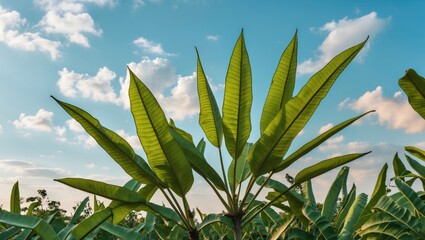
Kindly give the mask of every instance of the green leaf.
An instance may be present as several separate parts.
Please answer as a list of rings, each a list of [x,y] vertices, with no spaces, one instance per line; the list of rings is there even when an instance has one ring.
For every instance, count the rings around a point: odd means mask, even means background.
[[[420,164],[420,163],[416,161],[407,155],[405,155],[406,158],[412,168],[421,176],[425,178],[425,166]]]
[[[125,172],[138,181],[144,183],[159,183],[153,171],[141,157],[137,155],[128,143],[122,137],[110,130],[102,126],[98,120],[85,111],[77,107],[58,100],[52,96],[52,97],[66,112],[82,125],[82,126],[111,157],[115,161],[120,165]]]
[[[17,181],[13,186],[12,188],[10,200],[10,212],[13,213],[20,214],[21,212],[20,200],[19,185],[19,181]]]
[[[335,227],[339,233],[346,219],[346,217],[350,209],[356,198],[356,187],[354,183],[346,199],[346,201],[344,201],[344,204],[339,212],[338,212],[336,221],[335,226]]]
[[[185,229],[178,225],[177,225],[173,227],[168,237],[170,238],[168,239],[190,239],[189,236],[190,238],[188,231],[185,230]]]
[[[106,208],[102,210],[91,215],[91,216],[84,220],[73,229],[72,233],[74,237],[78,240],[82,239],[92,232],[93,231],[109,218],[112,216],[112,212],[110,208]]]
[[[306,202],[310,202],[313,207],[316,208],[315,210],[317,210],[317,208],[315,197],[313,192],[311,180],[308,180],[302,184],[302,188],[306,191],[304,195],[306,199]]]
[[[387,223],[384,229],[380,230],[390,232],[392,227],[387,225],[389,222],[393,222],[397,223],[397,225],[403,228],[396,228],[393,230],[397,230],[397,234],[401,234],[403,232],[408,232],[409,234],[413,234],[411,239],[421,239],[417,237],[424,237],[424,229],[420,219],[415,217],[405,208],[401,207],[394,202],[390,197],[383,196],[373,208],[385,214],[389,217],[385,217],[381,216],[378,220],[374,217],[378,214],[375,213],[361,228],[362,232],[366,229],[371,225],[375,225],[374,221],[383,222],[387,222]]]
[[[388,239],[405,240],[409,240],[414,239],[409,231],[402,225],[391,216],[383,212],[378,212],[373,214],[371,218],[363,225],[361,227],[359,234],[362,238],[360,239]]]
[[[113,200],[109,205],[113,213],[113,218],[112,223],[115,224],[119,223],[122,220],[133,210],[138,211],[149,211],[153,212],[146,204],[134,203],[127,203]],[[157,191],[158,187],[157,186],[152,184],[150,185],[146,185],[142,188],[138,190],[137,190],[139,186],[128,186],[129,181],[124,187],[131,190],[132,191],[137,191],[137,193],[145,197],[146,201],[149,201],[155,193]]]
[[[142,203],[142,204],[146,203],[146,199],[143,195],[136,192],[130,190],[126,188],[97,181],[88,179],[74,178],[65,178],[63,179],[54,179],[57,181],[77,189],[98,195],[109,199],[114,200],[131,203]]]
[[[425,119],[425,79],[419,75],[412,69],[407,69],[405,76],[399,79],[399,84],[408,97],[409,103],[413,108],[421,117]]]
[[[422,199],[420,199],[417,193],[409,186],[403,181],[402,182],[399,178],[395,178],[395,183],[397,187],[403,195],[414,210],[414,212],[415,216],[420,217],[425,217],[425,204]]]
[[[145,236],[139,233],[127,228],[116,225],[114,225],[108,222],[103,222],[100,226],[100,228],[113,235],[120,238],[121,239],[127,239],[142,240],[146,240],[149,239]]]
[[[338,240],[348,240],[353,239],[353,237],[355,230],[355,226],[360,217],[361,214],[366,204],[367,200],[367,195],[363,193],[362,193],[358,196],[357,196],[350,208],[346,217],[344,225],[339,235],[338,236]]]
[[[246,143],[245,147],[238,160],[236,161],[233,159],[229,166],[228,171],[228,176],[229,184],[232,189],[233,193],[237,187],[251,175],[250,169],[247,160],[248,154],[253,144],[251,143]]]
[[[89,200],[89,197],[86,197],[79,205],[72,217],[68,224],[69,225],[75,224],[80,217],[81,213],[83,212],[85,207],[87,204]]]
[[[149,89],[138,78],[129,68],[130,78],[130,82],[129,93],[131,110],[133,115],[137,130],[138,135],[151,167],[160,179],[178,195],[182,198],[189,190],[193,183],[193,177],[192,170],[182,150],[172,135],[169,129],[168,124],[163,111],[155,98]]]
[[[367,152],[365,153],[349,154],[332,158],[325,160],[322,161],[313,165],[302,170],[296,175],[295,180],[295,184],[299,184],[322,174],[328,171],[350,162],[361,157],[371,152]]]
[[[349,167],[343,167],[338,174],[331,186],[328,192],[324,201],[321,213],[322,217],[323,216],[330,222],[336,212],[337,203],[339,195],[340,191],[341,193],[342,186],[345,182],[346,183],[349,171]]]
[[[272,79],[272,81],[264,106],[262,113],[260,125],[260,130],[262,134],[274,117],[293,96],[293,92],[295,84],[295,80],[297,63],[297,51],[298,45],[297,32],[296,32],[290,43],[282,54],[279,63]]]
[[[425,151],[415,147],[411,146],[407,146],[406,148],[405,146],[405,150],[414,156],[424,161],[425,161]]]
[[[202,138],[198,143],[196,147],[201,154],[204,155],[206,144],[205,140]]]
[[[201,223],[198,226],[198,230],[200,231],[206,227],[212,224],[216,223],[220,223],[229,228],[229,229],[233,229],[234,227],[233,223],[230,218],[225,216],[222,214],[207,214],[209,215],[205,216]]]
[[[13,239],[11,238],[21,232],[21,228],[16,227],[14,226],[11,227],[2,232],[0,232],[0,239]]]
[[[44,220],[38,217],[32,216],[23,216],[15,213],[11,213],[1,210],[0,211],[0,223],[3,223],[17,227],[29,229],[33,231],[37,234],[43,239],[60,240],[56,233],[50,225]]]
[[[297,160],[304,156],[319,145],[350,125],[359,119],[368,114],[376,111],[370,111],[365,113],[347,120],[333,127],[302,146],[302,147],[298,149],[280,163],[274,171],[275,172],[279,172],[285,169]]]
[[[279,111],[263,133],[258,141],[254,145],[249,158],[249,163],[254,177],[259,176],[268,172],[276,168],[287,151],[293,140],[304,127],[311,117],[338,77],[346,67],[362,48],[366,42],[364,42],[346,50],[338,55],[329,62],[324,68],[314,75],[300,91],[297,96],[288,101],[284,108]]]
[[[290,227],[292,223],[295,219],[295,216],[292,214],[290,214],[281,219],[280,218],[272,230],[270,236],[270,240],[277,240],[283,233],[287,232]]]
[[[270,178],[264,186],[268,188],[272,188],[274,190],[279,193],[281,193],[285,192],[284,196],[288,202],[294,215],[301,221],[304,223],[307,223],[306,219],[302,213],[302,208],[304,205],[306,201],[303,196],[299,194],[292,189],[288,191],[288,186],[287,188],[284,184]],[[260,176],[257,180],[257,184],[259,185],[263,185],[265,181],[266,178],[264,176]],[[273,200],[276,198],[269,193],[270,196],[266,196],[268,200]],[[278,203],[277,200],[276,203]]]
[[[316,226],[320,233],[324,238],[328,240],[337,239],[337,236],[335,230],[328,220],[327,220],[325,216],[321,215],[318,211],[315,211],[313,206],[309,203],[307,203],[303,209],[303,213],[310,221],[314,226]]]
[[[233,50],[228,69],[225,85],[223,106],[222,111],[223,109],[223,130],[227,149],[233,159],[238,159],[249,137],[251,130],[251,121],[250,116],[252,101],[252,80],[250,63],[244,40],[243,31],[242,31]]]
[[[311,117],[338,77],[351,61],[363,47],[366,41],[346,50],[335,57],[321,70],[310,78],[306,85],[300,91],[297,96],[288,101],[284,108],[279,111],[270,123],[254,146],[249,158],[249,165],[254,176],[259,176],[276,168],[279,163],[288,150],[293,140],[304,127]]]
[[[207,138],[211,144],[218,148],[221,146],[223,135],[223,130],[221,114],[219,109],[215,98],[213,94],[204,72],[199,55],[198,51],[196,48],[197,58],[197,88],[200,106],[199,123],[205,134]]]
[[[393,162],[393,167],[395,175],[396,176],[403,176],[408,173],[405,166],[399,157],[397,153],[394,155]],[[403,180],[405,179],[403,178],[402,178]]]
[[[171,118],[169,122],[169,127],[176,132],[182,137],[186,140],[193,144],[193,140],[192,135],[181,129],[177,127],[176,126],[173,120]]]
[[[220,190],[225,191],[226,187],[223,181],[216,171],[211,167],[205,159],[203,154],[200,153],[195,145],[184,138],[177,132],[172,129],[170,131],[175,139],[182,149],[186,158],[189,162],[191,167],[200,175],[205,179],[212,182],[216,188]]]

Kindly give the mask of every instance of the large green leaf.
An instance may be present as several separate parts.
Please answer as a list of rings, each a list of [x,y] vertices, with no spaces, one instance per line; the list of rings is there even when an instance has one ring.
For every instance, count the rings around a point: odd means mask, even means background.
[[[78,240],[82,239],[88,235],[98,227],[109,218],[112,216],[112,212],[110,208],[106,208],[102,210],[91,215],[91,216],[84,220],[73,229],[72,234],[77,240]]]
[[[219,223],[220,223],[227,227],[231,229],[235,228],[234,227],[233,223],[230,218],[225,216],[222,214],[207,214],[209,215],[205,216],[201,223],[197,227],[199,231],[212,224]]]
[[[414,239],[411,234],[407,229],[391,216],[383,212],[378,212],[373,214],[371,218],[363,225],[361,227],[359,234],[362,238],[360,239],[372,239],[405,240],[410,240]]]
[[[407,155],[405,155],[406,158],[410,165],[418,174],[424,178],[425,178],[425,166],[416,161]]]
[[[79,205],[77,209],[75,211],[70,221],[69,221],[68,225],[71,225],[76,223],[80,217],[80,216],[84,210],[89,200],[89,197],[86,197]]]
[[[417,113],[425,119],[425,79],[419,75],[412,69],[408,69],[405,75],[399,81],[399,85],[404,91],[408,97],[409,103]]]
[[[131,203],[140,203],[142,204],[147,203],[145,197],[141,194],[130,190],[126,188],[97,181],[88,179],[72,178],[65,178],[63,179],[58,179],[54,180],[57,181],[77,189],[98,195],[109,199],[114,200]]]
[[[371,214],[371,211],[373,207],[374,207],[381,197],[387,194],[386,187],[386,180],[388,165],[386,162],[378,175],[375,186],[370,199],[365,208],[358,222],[356,227],[358,228],[366,222],[368,218],[369,218],[374,214]]]
[[[334,225],[337,230],[337,232],[340,232],[345,221],[348,213],[356,198],[356,187],[354,183],[350,191],[347,196],[346,200],[345,200],[343,205],[338,213],[336,221]]]
[[[297,51],[298,45],[297,32],[296,32],[290,43],[282,54],[278,65],[274,74],[270,88],[263,108],[260,124],[260,130],[262,134],[274,117],[293,96],[293,92],[295,84],[295,80],[297,63]]]
[[[149,211],[154,212],[147,205],[138,203],[129,203],[113,200],[109,205],[113,213],[113,219],[111,223],[116,224],[126,217],[132,210],[139,211]],[[142,188],[141,188],[137,191],[137,190],[137,188],[132,188],[126,184],[124,187],[129,189],[133,191],[136,191],[140,194],[141,195],[145,197],[146,201],[149,201],[155,193],[157,191],[158,187],[157,186],[152,184],[150,185],[146,185]]]
[[[425,161],[425,151],[421,149],[411,146],[407,146],[406,148],[405,146],[405,150],[414,156],[424,161]]]
[[[251,143],[246,143],[245,147],[238,160],[233,159],[229,166],[228,171],[228,176],[229,184],[232,189],[232,192],[236,190],[232,188],[236,188],[251,175],[250,169],[247,160],[248,154],[253,144]]]
[[[363,193],[361,193],[354,201],[349,210],[345,220],[344,225],[339,235],[338,236],[338,240],[348,240],[353,239],[353,237],[355,230],[355,226],[360,217],[361,214],[366,204],[367,200],[367,195]]]
[[[196,48],[197,58],[197,87],[200,106],[199,123],[205,134],[210,143],[215,146],[219,148],[221,145],[223,134],[222,118],[215,98],[213,94],[204,72],[200,59],[199,54]]]
[[[310,221],[319,231],[323,238],[329,240],[333,239],[337,240],[337,236],[335,230],[328,220],[327,220],[325,216],[321,215],[320,212],[314,210],[314,207],[309,203],[307,203],[303,209],[304,210],[302,210],[304,214]]]
[[[403,176],[407,174],[408,172],[405,166],[399,157],[397,153],[394,155],[393,162],[393,167],[395,175],[396,176]],[[403,180],[404,180],[404,177],[400,178]]]
[[[308,180],[302,184],[302,188],[304,189],[305,193],[304,195],[306,199],[306,202],[310,202],[313,208],[314,207],[317,211],[317,206],[315,198],[313,191],[311,180]]]
[[[186,157],[189,162],[191,167],[200,175],[205,179],[212,182],[216,188],[220,190],[225,191],[226,187],[223,181],[216,171],[208,163],[205,159],[203,154],[201,154],[195,145],[184,138],[177,132],[173,129],[170,129],[171,133],[182,149]]]
[[[420,217],[425,217],[425,204],[423,200],[419,198],[418,194],[408,185],[403,181],[402,182],[399,178],[395,178],[395,183],[397,187],[403,195],[414,210],[414,212],[415,216]]]
[[[193,177],[192,170],[182,150],[170,132],[168,124],[163,111],[155,98],[149,89],[138,78],[129,68],[130,80],[129,94],[131,110],[133,115],[137,130],[138,135],[152,169],[162,181],[178,195],[182,198],[189,190],[193,183]]]
[[[110,130],[102,126],[98,120],[85,111],[73,105],[60,101],[53,97],[52,97],[66,112],[82,125],[82,126],[96,141],[123,169],[127,173],[133,178],[143,183],[159,183],[153,171],[141,157],[137,155],[128,143],[122,137]]]
[[[223,130],[227,149],[233,159],[237,159],[241,153],[250,134],[251,130],[251,121],[250,116],[252,101],[252,80],[250,63],[244,40],[243,31],[242,31],[236,43],[230,60],[226,78],[224,94],[223,109],[222,107],[223,115]]]
[[[13,213],[20,214],[21,210],[20,201],[19,184],[19,181],[17,181],[13,186],[12,188],[10,200],[10,212]]]
[[[114,225],[108,222],[103,222],[100,226],[100,228],[108,232],[121,239],[147,240],[149,238],[139,233],[127,228],[119,226],[120,225]]]
[[[60,240],[56,233],[53,229],[45,220],[38,217],[32,216],[23,216],[15,213],[11,213],[6,211],[0,210],[0,223],[3,223],[17,227],[29,229],[37,234],[43,239]]]
[[[346,164],[367,154],[371,152],[367,152],[365,153],[349,154],[332,158],[324,160],[300,171],[295,177],[295,184],[300,184],[303,182],[313,178],[322,174],[326,172],[342,165]]]
[[[417,237],[425,237],[425,229],[422,225],[422,221],[418,218],[413,215],[405,208],[401,207],[394,202],[390,197],[383,196],[377,203],[373,208],[383,213],[389,217],[381,217],[378,219],[376,219],[376,212],[361,228],[363,232],[371,225],[376,225],[375,221],[381,222],[385,222],[389,223],[394,222],[399,226],[403,228],[393,227],[397,234],[404,232],[411,234],[412,239],[421,239]],[[380,231],[386,231],[390,232],[391,226],[387,226]]]
[[[293,214],[289,214],[282,219],[278,220],[278,222],[272,230],[270,236],[269,240],[277,240],[283,233],[287,232],[290,227],[292,223],[295,219],[295,217]]]
[[[304,156],[305,155],[325,141],[350,125],[359,119],[368,114],[375,111],[370,111],[365,113],[347,120],[335,126],[323,133],[318,136],[302,146],[302,147],[298,149],[289,156],[282,161],[276,168],[273,172],[279,172],[285,169],[297,160]]]
[[[13,226],[9,228],[2,232],[0,232],[0,239],[13,239],[11,238],[21,232],[21,228]]]
[[[336,212],[337,203],[339,195],[341,191],[342,187],[343,184],[346,183],[349,171],[349,167],[343,167],[338,174],[331,186],[328,192],[324,201],[321,213],[322,217],[323,216],[330,222],[334,216]]]
[[[287,151],[293,140],[296,136],[304,127],[330,89],[337,78],[351,61],[363,47],[365,42],[364,42],[346,50],[338,55],[329,62],[324,68],[314,75],[300,91],[297,96],[288,101],[284,108],[279,111],[263,133],[258,141],[254,145],[249,158],[249,162],[253,176],[259,176],[276,168]]]

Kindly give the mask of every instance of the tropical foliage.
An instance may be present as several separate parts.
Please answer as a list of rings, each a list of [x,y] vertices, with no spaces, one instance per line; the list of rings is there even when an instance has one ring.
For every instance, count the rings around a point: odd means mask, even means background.
[[[0,210],[0,239],[251,239],[425,239],[425,193],[411,188],[415,181],[419,180],[425,188],[425,167],[417,161],[425,159],[425,152],[415,147],[406,147],[406,160],[414,171],[408,170],[397,154],[393,161],[395,176],[392,180],[398,191],[390,196],[386,185],[388,165],[384,165],[378,176],[374,190],[370,197],[363,193],[357,194],[355,184],[349,190],[347,183],[349,168],[343,167],[332,183],[322,204],[316,203],[311,179],[370,153],[353,153],[322,160],[303,169],[293,177],[287,176],[289,185],[271,178],[282,172],[324,142],[369,112],[356,116],[337,125],[306,143],[300,148],[288,153],[293,141],[310,119],[338,77],[364,46],[363,42],[344,51],[335,57],[322,69],[311,77],[298,93],[294,95],[298,42],[296,33],[282,54],[272,80],[259,123],[260,137],[254,142],[248,142],[251,131],[252,82],[251,67],[242,31],[232,52],[226,77],[223,105],[220,111],[203,69],[197,48],[197,83],[200,106],[199,123],[209,143],[217,150],[220,169],[216,170],[203,154],[208,144],[202,139],[196,143],[189,133],[177,127],[172,119],[168,120],[154,96],[144,83],[129,68],[130,83],[129,90],[130,106],[139,139],[146,155],[146,160],[136,153],[127,141],[101,124],[97,119],[82,109],[54,98],[57,103],[85,129],[110,156],[132,179],[123,186],[87,179],[73,178],[55,179],[61,183],[112,201],[107,205],[95,199],[91,215],[87,197],[76,207],[74,215],[68,218],[63,218],[60,227],[55,221],[55,216],[63,216],[57,201],[47,201],[47,208],[40,207],[44,201],[43,192],[38,192],[42,196],[29,199],[30,204],[26,209],[22,209],[18,183],[14,185],[11,195],[10,211]],[[210,187],[223,207],[223,212],[206,214],[190,205],[187,195],[194,185],[194,171],[200,175]],[[406,93],[413,108],[422,116],[425,104],[425,80],[411,69],[400,80],[400,85]],[[158,205],[150,200],[157,191],[167,200],[167,205]],[[224,158],[224,148],[232,158],[229,165]],[[137,212],[144,212],[145,216],[141,221],[136,220]],[[259,199],[260,193],[267,190],[267,199]]]

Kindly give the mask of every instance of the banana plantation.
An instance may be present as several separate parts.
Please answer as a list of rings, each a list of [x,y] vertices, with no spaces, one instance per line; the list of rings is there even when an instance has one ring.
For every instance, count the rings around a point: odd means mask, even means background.
[[[340,75],[365,45],[368,39],[340,53],[308,80],[298,93],[294,92],[296,78],[298,41],[296,32],[282,54],[272,79],[259,123],[251,123],[252,91],[252,78],[250,62],[242,31],[234,47],[229,63],[225,81],[223,105],[220,110],[201,63],[200,52],[197,48],[197,88],[200,106],[199,123],[205,138],[195,142],[190,133],[176,125],[172,119],[167,119],[156,98],[143,82],[129,69],[130,85],[128,90],[131,110],[138,137],[146,155],[146,159],[138,155],[126,140],[115,132],[102,125],[99,120],[81,108],[52,97],[55,102],[90,134],[103,149],[131,178],[123,187],[95,180],[78,178],[63,178],[54,180],[68,186],[70,191],[83,191],[95,197],[92,203],[86,198],[76,207],[72,216],[66,217],[55,202],[50,202],[49,207],[43,207],[40,198],[34,201],[26,208],[22,208],[18,181],[13,187],[10,197],[10,209],[0,209],[0,239],[44,239],[48,240],[101,239],[278,239],[286,240],[295,239],[425,239],[425,192],[412,185],[425,187],[425,151],[411,146],[406,146],[403,153],[394,152],[392,163],[394,172],[388,172],[389,165],[385,164],[376,178],[373,193],[358,193],[355,184],[348,186],[347,181],[350,171],[346,164],[355,161],[359,161],[370,152],[355,152],[322,160],[310,166],[305,167],[294,176],[287,175],[287,182],[275,180],[278,174],[285,174],[292,165],[326,141],[358,120],[374,111],[374,109],[341,122],[294,150],[291,146],[294,140],[309,121]],[[425,79],[410,68],[398,82],[407,96],[412,107],[425,121]],[[194,173],[205,181],[215,194],[215,204],[220,205],[223,211],[215,213],[206,213],[188,200],[187,195],[196,183]],[[329,188],[320,190],[327,193],[323,202],[316,202],[311,179],[337,168],[338,174]],[[261,134],[255,142],[248,142],[253,124],[258,124]],[[207,159],[204,154],[206,148],[212,148],[216,153],[215,159]],[[154,194],[162,195],[167,202],[163,204],[151,200]],[[108,204],[95,200],[97,195],[112,201]],[[143,218],[129,222],[137,214],[142,214]],[[231,157],[231,164],[226,164],[225,155]],[[219,170],[213,167],[215,161],[220,163]],[[86,211],[91,204],[94,209]]]

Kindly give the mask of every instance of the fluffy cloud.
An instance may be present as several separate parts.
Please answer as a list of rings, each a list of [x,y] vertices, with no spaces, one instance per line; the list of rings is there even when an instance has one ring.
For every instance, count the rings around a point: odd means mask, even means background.
[[[139,38],[133,41],[133,42],[137,47],[142,48],[142,50],[146,53],[154,54],[157,55],[172,56],[175,54],[168,53],[164,50],[163,49],[161,44],[160,43],[156,43],[147,39],[143,37],[139,37]]]
[[[4,132],[3,131],[3,128],[1,124],[0,125],[0,133]]]
[[[78,94],[85,98],[89,98],[95,101],[106,102],[112,102],[117,103],[117,97],[111,85],[111,81],[116,78],[116,74],[112,71],[105,67],[100,68],[95,76],[91,76],[87,74],[82,74],[76,73],[65,68],[59,71],[60,78],[57,83],[59,89],[64,96],[75,98]]]
[[[75,134],[72,140],[67,139],[66,141],[69,143],[74,144],[82,144],[84,148],[89,149],[93,148],[93,147],[97,146],[97,143],[95,139],[85,132],[84,128],[74,119],[70,119],[66,121],[66,125],[71,132]]]
[[[331,123],[329,123],[325,125],[320,128],[318,132],[319,135],[329,130],[333,127],[335,126]]]
[[[367,92],[357,99],[346,105],[357,112],[364,112],[375,109],[379,124],[384,125],[391,129],[402,129],[408,133],[415,133],[425,131],[425,122],[411,107],[407,100],[402,95],[400,92],[396,92],[393,97],[385,97],[383,94],[383,90],[381,86],[378,86],[375,90]]]
[[[207,40],[215,42],[219,40],[219,35],[209,35],[205,38],[207,38]]]
[[[152,59],[146,58],[137,63],[133,61],[127,65],[147,86],[155,96],[167,115],[176,120],[182,120],[198,113],[199,109],[196,84],[196,73],[189,76],[181,76],[176,74],[176,70],[170,60],[162,58],[158,58]],[[118,95],[112,87],[112,83],[116,78],[116,74],[107,68],[103,66],[94,77],[87,74],[76,73],[65,68],[59,72],[60,77],[57,83],[62,94],[69,97],[79,97],[88,98],[97,101],[108,102],[120,105],[127,109],[130,107],[128,95],[128,90],[130,81],[128,72],[125,77],[119,77],[120,90]]]
[[[337,21],[328,22],[320,28],[320,32],[328,32],[328,35],[318,49],[319,56],[315,59],[307,59],[298,66],[298,72],[302,74],[313,73],[320,69],[335,56],[342,51],[365,40],[368,35],[370,37],[369,42],[363,49],[361,54],[365,55],[370,45],[371,40],[383,29],[389,20],[387,19],[379,18],[376,12],[372,12],[364,16],[358,18],[350,19],[347,17]]]
[[[30,130],[47,132],[51,132],[54,128],[52,121],[53,117],[53,113],[45,110],[43,109],[39,109],[35,116],[27,115],[25,113],[21,113],[18,120],[13,121],[13,125],[18,129],[26,129]]]
[[[27,21],[26,19],[21,17],[19,12],[15,11],[11,11],[4,8],[0,4],[0,42],[3,42],[7,45],[12,48],[33,52],[37,51],[45,53],[49,55],[51,59],[56,60],[60,55],[59,47],[61,46],[61,42],[49,40],[48,39],[41,37],[39,33],[27,32],[21,32],[20,28],[26,25]]]
[[[113,4],[113,1],[107,0],[72,1],[70,0],[63,1],[53,0],[35,0],[36,4],[44,10],[45,14],[38,24],[43,30],[45,32],[49,34],[57,34],[65,36],[69,42],[77,44],[86,47],[90,46],[87,35],[100,36],[102,32],[102,30],[95,27],[94,21],[90,14],[86,12],[84,2],[94,3],[100,5]]]

